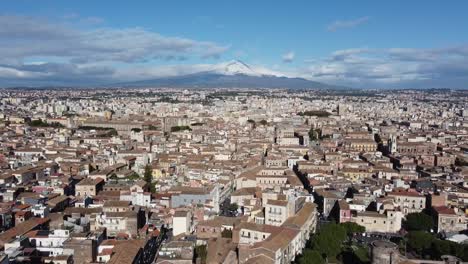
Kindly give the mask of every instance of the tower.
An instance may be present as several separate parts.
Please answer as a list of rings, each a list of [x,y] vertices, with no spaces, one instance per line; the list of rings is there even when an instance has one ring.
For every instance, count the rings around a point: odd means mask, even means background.
[[[371,249],[372,263],[377,264],[396,264],[400,262],[400,255],[398,251],[398,246],[395,244],[389,241],[379,240],[374,241],[370,244],[372,245]]]

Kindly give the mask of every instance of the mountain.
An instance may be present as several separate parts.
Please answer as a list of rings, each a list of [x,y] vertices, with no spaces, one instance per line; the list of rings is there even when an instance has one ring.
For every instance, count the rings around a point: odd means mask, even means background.
[[[239,60],[236,60],[217,65],[213,71],[212,72],[224,75],[233,75],[242,74],[252,76],[259,76],[263,75],[260,73],[258,73],[245,63]]]
[[[167,77],[145,80],[114,84],[113,86],[132,87],[157,87],[180,88],[277,88],[300,89],[343,89],[344,87],[335,86],[313,81],[302,78],[293,78],[282,76],[278,73],[273,72],[266,69],[252,67],[241,61],[236,60],[219,64],[214,66],[212,70],[172,77]]]

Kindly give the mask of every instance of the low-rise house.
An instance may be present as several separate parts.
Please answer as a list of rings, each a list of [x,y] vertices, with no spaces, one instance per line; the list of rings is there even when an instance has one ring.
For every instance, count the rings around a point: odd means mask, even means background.
[[[167,264],[171,263],[180,264],[189,264],[193,263],[194,248],[195,248],[194,242],[190,241],[179,241],[175,240],[163,245],[160,250],[157,258],[155,264]]]
[[[94,196],[98,194],[103,188],[104,184],[104,180],[100,178],[96,179],[89,178],[85,178],[78,183],[76,184],[75,189],[76,196],[84,196],[82,197],[90,196]]]
[[[64,195],[60,195],[48,201],[47,204],[50,209],[51,212],[58,212],[62,211],[67,207],[69,206],[70,199],[69,197]]]
[[[58,229],[50,231],[46,230],[36,230],[28,232],[25,236],[29,239],[31,245],[35,247],[36,249],[42,253],[48,254],[50,256],[57,256],[63,254],[63,243],[68,239],[70,235],[69,230],[56,230]]]
[[[443,232],[448,233],[452,233],[461,231],[467,228],[466,218],[464,212],[459,211],[445,206],[441,206],[439,207],[433,207],[433,210],[436,222],[437,230],[438,233]]]
[[[176,236],[180,234],[190,234],[193,230],[193,217],[191,212],[183,210],[185,211],[179,210],[181,211],[176,211],[173,216],[172,227],[173,225],[173,235]]]

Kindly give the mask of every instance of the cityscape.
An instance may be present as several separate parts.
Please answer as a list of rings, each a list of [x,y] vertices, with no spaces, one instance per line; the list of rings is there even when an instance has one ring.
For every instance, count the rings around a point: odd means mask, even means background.
[[[291,264],[419,264],[430,263],[451,264],[468,263],[468,84],[468,54],[467,37],[462,34],[440,35],[451,45],[419,48],[380,48],[378,39],[371,47],[346,49],[333,42],[333,58],[310,60],[299,55],[315,48],[303,36],[304,48],[293,38],[264,46],[261,36],[241,52],[236,39],[228,43],[222,31],[230,32],[230,12],[223,24],[216,13],[224,9],[219,6],[204,16],[194,4],[185,8],[198,14],[186,27],[210,40],[199,40],[149,26],[142,17],[150,17],[151,10],[173,10],[178,4],[124,4],[96,3],[95,14],[89,10],[91,3],[56,3],[49,1],[28,5],[23,0],[7,4],[0,14],[0,191],[0,264],[33,263],[66,264]],[[321,36],[338,35],[350,30],[364,39],[358,31],[380,21],[377,16],[355,14],[354,19],[319,17],[313,22],[329,21],[321,26]],[[429,18],[448,6],[429,1],[424,10]],[[129,13],[116,23],[108,12],[124,12],[117,7],[126,7]],[[451,9],[454,15],[448,20],[468,22],[463,12]],[[277,45],[287,46],[276,60],[268,55]],[[310,17],[295,7],[289,7],[297,13],[290,23]],[[244,15],[249,22],[252,10],[263,10],[263,4],[255,3]],[[375,3],[363,1],[361,8],[366,12],[373,10]],[[278,3],[264,8],[273,14],[282,11]],[[184,8],[172,19],[189,19]],[[431,25],[423,25],[419,36],[424,39]],[[232,30],[250,32],[248,26],[241,24]],[[205,31],[197,28],[199,24],[211,24],[213,28]],[[166,27],[180,33],[176,20]],[[315,4],[299,1],[302,7],[312,8]],[[143,16],[130,15],[137,7]],[[419,9],[419,5],[413,2],[407,9]],[[328,44],[318,44],[316,50],[326,49]],[[228,3],[236,11],[241,3]],[[136,21],[136,27],[126,26],[129,21]],[[263,19],[270,20],[272,15],[262,14]],[[401,40],[396,31],[395,44]],[[407,18],[403,11],[399,16],[403,20]],[[368,35],[378,34],[369,29]]]

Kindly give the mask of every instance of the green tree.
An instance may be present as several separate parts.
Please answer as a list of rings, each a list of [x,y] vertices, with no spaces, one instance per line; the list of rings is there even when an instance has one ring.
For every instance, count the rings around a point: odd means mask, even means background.
[[[188,126],[175,126],[171,127],[171,132],[175,132],[187,130],[191,131],[192,129]]]
[[[114,173],[112,173],[109,178],[112,180],[117,180],[118,178],[118,176]]]
[[[43,119],[37,119],[39,120],[34,120],[29,122],[28,124],[32,127],[48,127],[61,128],[65,127],[63,125],[57,122],[46,123],[48,122],[41,120]]]
[[[319,140],[321,137],[321,130],[319,129],[315,129],[311,128],[308,133],[309,137],[309,139],[313,141],[315,140]]]
[[[367,248],[361,246],[357,246],[353,251],[355,258],[355,263],[370,263],[370,261],[369,252]]]
[[[427,251],[431,248],[432,243],[434,239],[433,235],[424,231],[410,231],[407,236],[408,242],[408,246],[418,254],[423,257]]]
[[[302,116],[310,116],[323,117],[327,117],[331,115],[332,114],[326,111],[318,110],[313,110],[309,111],[301,112],[297,113],[297,115]]]
[[[250,124],[252,124],[252,128],[254,128],[255,130],[256,126],[256,122],[254,120],[250,119],[249,119],[246,121]]]
[[[206,245],[200,245],[195,248],[195,258],[200,258],[200,262],[201,264],[205,264],[207,259],[207,250]]]
[[[302,255],[300,256],[298,256],[298,258],[296,262],[300,264],[324,264],[325,262],[323,258],[320,253],[317,250],[305,249]]]
[[[365,231],[365,227],[362,226],[352,222],[348,222],[344,223],[341,223],[340,225],[345,228],[347,236],[352,236],[357,233],[364,233]]]
[[[325,255],[328,259],[332,261],[336,259],[337,255],[341,252],[341,246],[346,238],[346,230],[343,226],[333,223],[322,226],[318,234],[313,238],[312,243],[312,249],[319,251],[323,255]]]
[[[239,206],[235,203],[233,203],[229,205],[228,208],[229,211],[237,211],[238,207]]]
[[[224,229],[221,233],[221,236],[224,238],[232,238],[232,230],[228,229]]]
[[[452,254],[452,244],[453,242],[445,240],[435,239],[437,240],[432,241],[431,250],[431,255],[432,259],[441,259],[439,258],[443,255],[449,254]]]
[[[424,213],[411,213],[406,216],[406,220],[403,222],[403,226],[406,230],[411,231],[430,231],[434,226],[434,222],[432,217]]]
[[[149,183],[153,182],[152,181],[152,169],[150,165],[149,164],[145,166],[144,176],[144,180]]]
[[[153,178],[152,173],[152,168],[149,164],[147,165],[146,165],[144,173],[144,179],[148,184],[150,188],[150,192],[153,193],[155,192],[155,186],[153,182],[152,183]]]
[[[129,180],[136,180],[140,178],[140,175],[134,172],[135,173],[133,173],[126,178]]]
[[[460,258],[464,261],[467,262],[468,260],[468,244],[459,244],[457,248],[457,253],[455,255]]]

